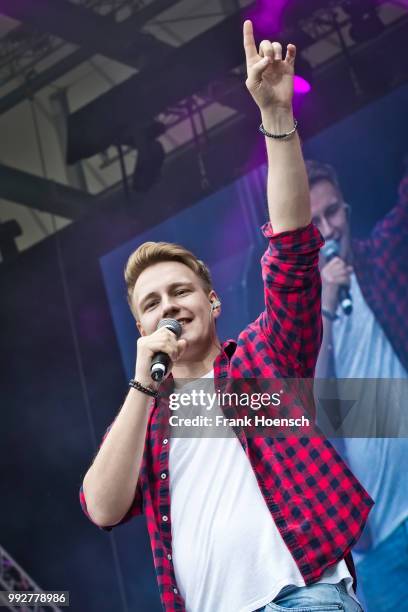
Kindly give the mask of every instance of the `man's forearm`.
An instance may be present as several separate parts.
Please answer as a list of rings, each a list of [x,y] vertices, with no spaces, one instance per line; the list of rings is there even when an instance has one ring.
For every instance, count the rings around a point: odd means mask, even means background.
[[[265,136],[268,159],[268,170],[267,193],[268,205],[270,220],[275,233],[307,226],[311,220],[310,198],[308,181],[298,133],[296,132],[286,139],[278,140]],[[275,134],[287,133],[293,129],[294,123],[292,109],[272,108],[261,112],[262,122],[266,131]]]
[[[88,512],[94,522],[101,526],[109,526],[119,522],[131,505],[134,497],[143,454],[148,418],[148,409],[152,399],[135,389],[131,389],[119,413],[92,464],[84,478],[83,487]]]

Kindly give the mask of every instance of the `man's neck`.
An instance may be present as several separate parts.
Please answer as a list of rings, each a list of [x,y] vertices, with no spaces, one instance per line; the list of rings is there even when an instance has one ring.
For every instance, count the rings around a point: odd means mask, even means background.
[[[202,359],[196,361],[194,360],[176,362],[172,369],[172,373],[175,380],[180,379],[196,379],[201,377],[213,369],[214,360],[220,352],[220,348],[215,344],[213,344]]]

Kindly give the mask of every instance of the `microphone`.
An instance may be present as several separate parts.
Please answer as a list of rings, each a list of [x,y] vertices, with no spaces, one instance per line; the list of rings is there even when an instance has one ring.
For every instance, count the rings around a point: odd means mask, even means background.
[[[150,369],[151,377],[155,382],[161,382],[166,375],[170,364],[170,357],[165,353],[159,352],[153,355]],[[160,320],[157,326],[157,330],[163,327],[166,327],[174,333],[177,339],[179,338],[182,332],[182,326],[176,319],[163,318],[165,319]]]
[[[352,311],[353,307],[352,299],[350,294],[349,289],[346,285],[341,285],[338,292],[340,305],[343,311],[346,315],[350,315]],[[340,250],[338,240],[330,239],[326,241],[321,250],[322,254],[325,258],[326,262],[331,261],[335,257],[339,256],[339,252]]]

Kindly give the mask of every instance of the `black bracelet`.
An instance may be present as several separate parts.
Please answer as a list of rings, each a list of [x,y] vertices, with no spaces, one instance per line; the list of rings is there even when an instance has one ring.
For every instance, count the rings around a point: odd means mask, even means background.
[[[322,308],[321,312],[324,317],[331,321],[334,321],[338,319],[339,317],[336,313],[332,313],[327,310],[323,308]]]
[[[129,382],[129,386],[146,394],[155,398],[157,398],[159,395],[158,391],[156,391],[148,387],[145,387],[137,381],[133,379],[132,378]]]
[[[294,120],[294,126],[292,130],[286,133],[280,134],[273,134],[267,131],[264,127],[262,123],[260,124],[259,129],[259,130],[264,136],[275,139],[284,139],[289,137],[290,136],[297,130],[298,122],[295,118]]]

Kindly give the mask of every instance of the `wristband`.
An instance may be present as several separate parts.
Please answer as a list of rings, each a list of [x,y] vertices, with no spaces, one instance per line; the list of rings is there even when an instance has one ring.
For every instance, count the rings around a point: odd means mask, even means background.
[[[337,314],[329,312],[329,311],[323,308],[322,308],[321,312],[324,317],[331,321],[334,321],[338,319],[339,317]]]
[[[294,121],[294,126],[292,130],[286,133],[280,134],[273,134],[267,131],[264,127],[262,123],[261,123],[259,127],[259,131],[265,136],[271,138],[280,140],[283,139],[287,138],[290,136],[297,130],[298,122],[295,118]]]
[[[159,395],[158,391],[156,391],[148,387],[143,386],[142,384],[137,381],[133,379],[132,378],[129,382],[129,386],[146,394],[155,398],[157,398]]]

